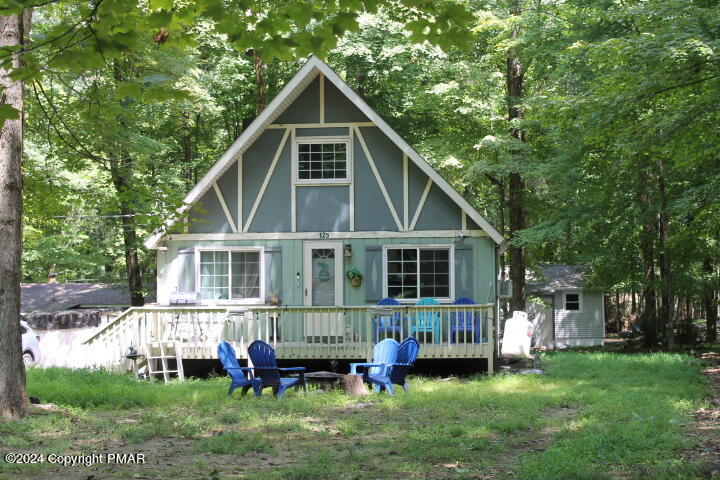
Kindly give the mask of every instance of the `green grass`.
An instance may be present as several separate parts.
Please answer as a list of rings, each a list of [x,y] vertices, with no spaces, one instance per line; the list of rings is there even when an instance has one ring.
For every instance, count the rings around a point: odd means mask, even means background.
[[[684,433],[692,411],[700,406],[705,392],[697,364],[688,356],[668,354],[622,355],[607,353],[560,353],[544,355],[545,376],[502,375],[445,381],[413,377],[411,395],[400,391],[395,398],[374,394],[356,399],[338,392],[299,394],[292,392],[280,402],[266,393],[262,398],[226,396],[229,379],[217,378],[168,385],[137,382],[128,377],[108,373],[53,369],[28,371],[29,394],[62,406],[63,412],[31,416],[19,422],[0,424],[0,450],[65,454],[117,451],[146,453],[149,465],[73,467],[76,476],[93,474],[105,478],[175,478],[360,479],[383,478],[516,478],[527,479],[602,478],[620,474],[632,478],[703,478],[703,466],[683,464],[681,451],[693,445]],[[52,478],[51,465],[17,466],[0,463],[0,477]]]

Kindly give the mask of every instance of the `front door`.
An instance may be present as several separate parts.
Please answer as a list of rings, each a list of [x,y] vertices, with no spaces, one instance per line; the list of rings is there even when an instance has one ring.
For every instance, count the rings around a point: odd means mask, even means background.
[[[305,306],[314,308],[304,316],[304,329],[306,341],[310,343],[340,343],[344,335],[344,323],[342,313],[331,308],[343,305],[343,242],[304,242],[304,282],[303,290]]]

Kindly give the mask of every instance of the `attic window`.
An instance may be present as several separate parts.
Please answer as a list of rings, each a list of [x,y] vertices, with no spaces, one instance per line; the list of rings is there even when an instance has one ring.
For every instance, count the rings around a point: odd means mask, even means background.
[[[349,171],[350,164],[349,139],[341,137],[332,139],[310,138],[303,138],[296,141],[297,161],[297,183],[346,183],[350,181]]]
[[[572,311],[581,311],[581,297],[579,293],[565,293],[565,310]]]

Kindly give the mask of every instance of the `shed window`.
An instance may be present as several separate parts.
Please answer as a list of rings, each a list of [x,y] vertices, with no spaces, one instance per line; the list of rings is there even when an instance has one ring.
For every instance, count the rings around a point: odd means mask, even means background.
[[[297,181],[301,183],[340,183],[349,181],[349,140],[335,141],[315,141],[303,140],[297,142]]]
[[[200,291],[202,300],[250,300],[259,301],[261,297],[261,266],[260,262],[261,254],[260,250],[245,250],[241,251],[225,250],[213,250],[211,251],[200,251],[199,269]]]
[[[565,310],[572,311],[577,311],[581,310],[581,298],[579,293],[565,293]]]
[[[393,298],[415,300],[422,297],[451,298],[451,256],[449,247],[405,247],[397,248],[386,248],[386,276],[387,296]]]

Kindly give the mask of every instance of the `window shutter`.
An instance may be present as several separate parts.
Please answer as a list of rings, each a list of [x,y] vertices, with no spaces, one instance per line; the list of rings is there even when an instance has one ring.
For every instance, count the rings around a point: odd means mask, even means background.
[[[454,274],[455,278],[455,298],[464,297],[470,298],[477,302],[482,300],[474,297],[474,287],[473,282],[474,278],[473,259],[473,249],[471,245],[461,245],[455,247],[455,264],[454,266],[455,270]]]
[[[179,264],[178,273],[178,291],[185,292],[196,292],[195,279],[195,252],[194,248],[185,248],[178,251],[178,260]]]
[[[364,274],[365,292],[366,302],[378,302],[382,297],[383,291],[382,284],[383,286],[382,275],[383,270],[382,261],[382,246],[369,246],[365,248],[365,270]]]
[[[266,247],[264,251],[265,285],[265,303],[273,303],[282,304],[282,251],[280,247]]]

